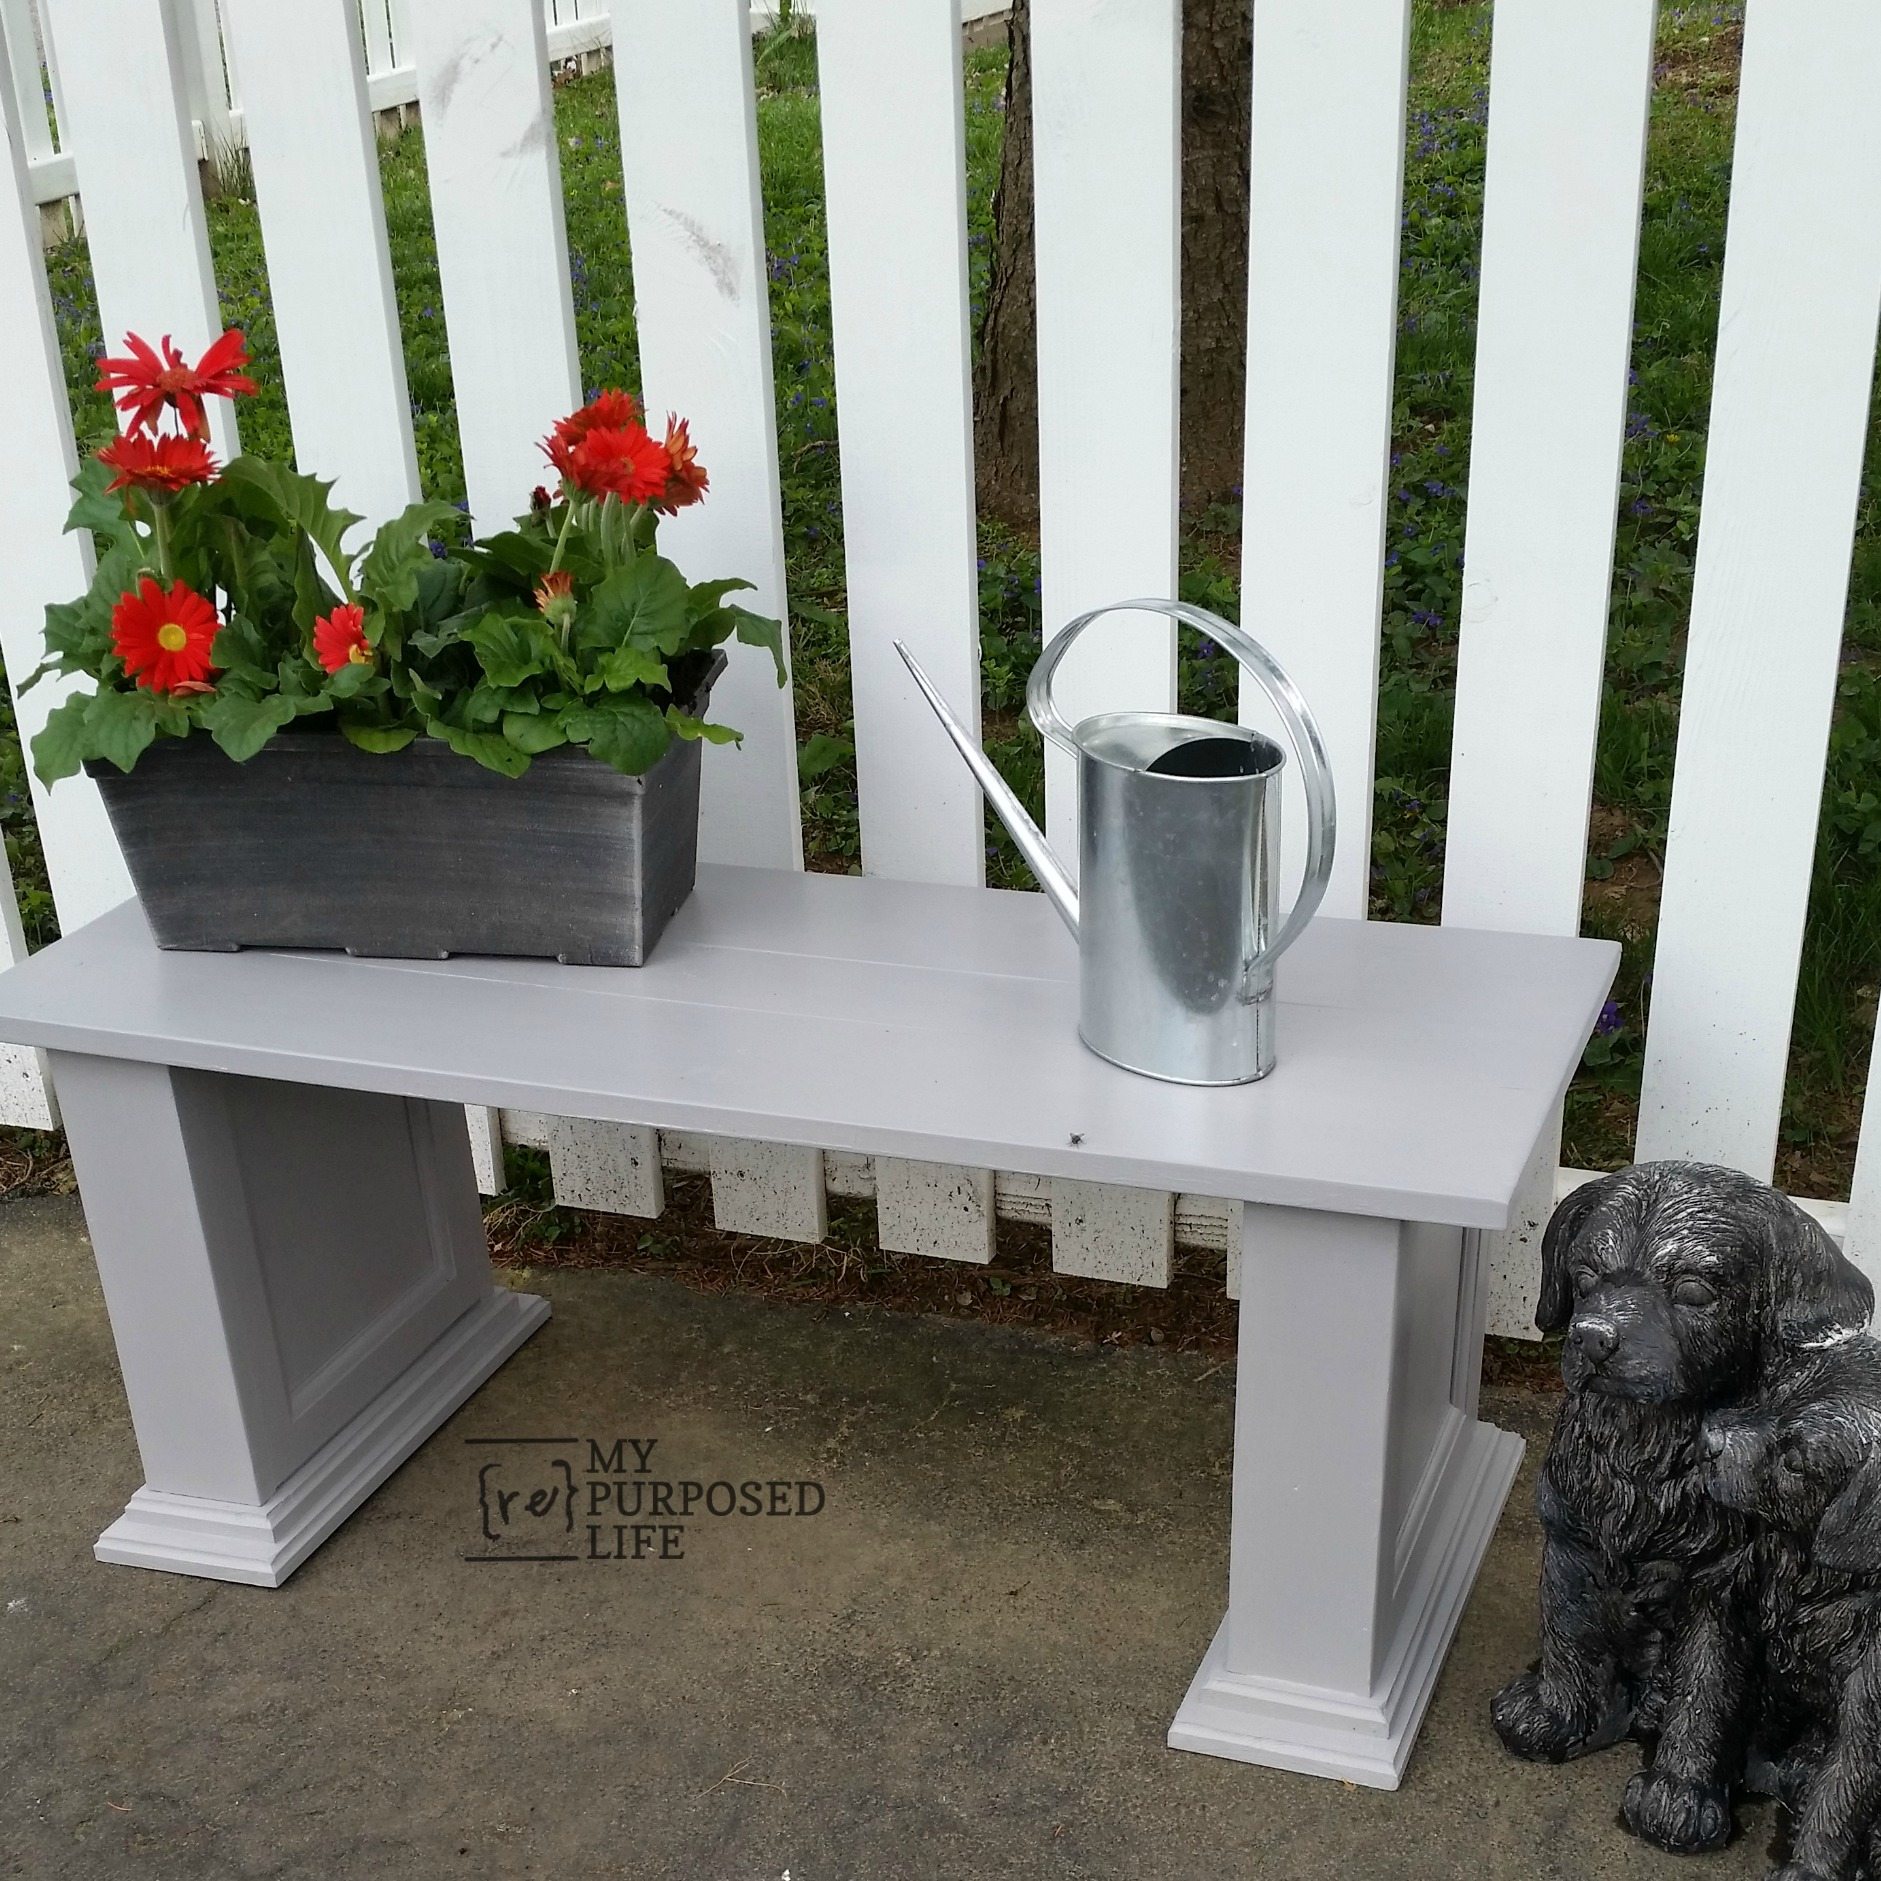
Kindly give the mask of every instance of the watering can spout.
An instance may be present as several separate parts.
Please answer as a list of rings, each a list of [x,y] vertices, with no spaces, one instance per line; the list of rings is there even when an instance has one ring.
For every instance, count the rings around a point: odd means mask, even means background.
[[[926,699],[1061,918],[1075,938],[1079,927],[1079,894],[1041,832],[1009,786],[965,727],[960,723],[906,645],[898,639],[894,645]]]

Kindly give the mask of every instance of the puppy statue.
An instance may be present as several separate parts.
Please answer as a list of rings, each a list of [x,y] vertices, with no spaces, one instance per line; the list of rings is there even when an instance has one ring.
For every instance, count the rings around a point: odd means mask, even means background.
[[[1729,1837],[1731,1784],[1742,1763],[1753,1661],[1748,1518],[1707,1495],[1699,1438],[1705,1411],[1753,1392],[1802,1348],[1867,1323],[1873,1290],[1812,1219],[1771,1188],[1732,1170],[1697,1164],[1641,1164],[1579,1188],[1559,1206],[1544,1235],[1539,1328],[1564,1334],[1564,1398],[1540,1478],[1539,1508],[1544,1537],[1538,1665],[1505,1686],[1492,1701],[1492,1723],[1506,1747],[1522,1758],[1564,1761],[1633,1735],[1656,1739],[1651,1762],[1628,1783],[1622,1813],[1635,1834],[1668,1850],[1694,1853]]]
[[[1752,1783],[1782,1796],[1795,1818],[1791,1860],[1772,1881],[1851,1881],[1872,1856],[1881,1808],[1881,1341],[1858,1336],[1809,1351],[1745,1405],[1706,1418],[1702,1438],[1709,1494],[1727,1509],[1753,1518],[1759,1528],[1757,1616],[1761,1667],[1750,1768]]]

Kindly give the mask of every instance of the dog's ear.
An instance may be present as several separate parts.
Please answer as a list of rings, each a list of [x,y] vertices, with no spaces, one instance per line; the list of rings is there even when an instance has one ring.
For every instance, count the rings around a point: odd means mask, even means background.
[[[1609,1175],[1576,1188],[1557,1207],[1547,1225],[1542,1244],[1542,1280],[1534,1323],[1545,1334],[1563,1331],[1571,1317],[1573,1298],[1567,1275],[1567,1261],[1582,1226],[1595,1207],[1611,1193],[1620,1176]]]
[[[1862,1575],[1881,1575],[1881,1457],[1870,1455],[1828,1507],[1818,1525],[1811,1553],[1814,1565],[1834,1571]]]
[[[1771,1302],[1770,1332],[1785,1345],[1804,1345],[1863,1328],[1869,1322],[1874,1306],[1874,1289],[1869,1279],[1842,1254],[1819,1223],[1785,1197],[1773,1191],[1760,1223]]]

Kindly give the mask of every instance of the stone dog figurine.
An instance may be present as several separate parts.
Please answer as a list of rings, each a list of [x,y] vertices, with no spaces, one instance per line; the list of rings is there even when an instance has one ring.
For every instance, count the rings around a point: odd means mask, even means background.
[[[1702,1440],[1709,1492],[1721,1505],[1752,1518],[1758,1526],[1755,1629],[1760,1648],[1749,1781],[1781,1797],[1795,1818],[1790,1861],[1772,1881],[1852,1881],[1865,1859],[1872,1873],[1881,1803],[1881,1341],[1859,1336],[1818,1349],[1746,1404],[1706,1418]]]
[[[1772,1188],[1723,1167],[1665,1162],[1640,1165],[1582,1186],[1558,1207],[1544,1235],[1538,1327],[1566,1335],[1562,1364],[1566,1390],[1538,1487],[1543,1544],[1539,1663],[1495,1694],[1491,1720],[1505,1747],[1523,1758],[1561,1762],[1635,1735],[1652,1743],[1650,1762],[1627,1784],[1622,1815],[1636,1835],[1676,1853],[1719,1845],[1730,1835],[1732,1785],[1742,1767],[1755,1663],[1750,1517],[1709,1496],[1699,1433],[1706,1413],[1757,1392],[1814,1345],[1867,1323],[1873,1289],[1813,1220]]]

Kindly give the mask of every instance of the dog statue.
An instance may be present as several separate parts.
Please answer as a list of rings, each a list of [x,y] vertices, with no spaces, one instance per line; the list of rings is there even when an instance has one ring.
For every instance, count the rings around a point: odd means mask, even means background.
[[[1771,1881],[1852,1881],[1872,1855],[1881,1814],[1881,1341],[1858,1336],[1809,1351],[1747,1404],[1708,1416],[1701,1434],[1709,1494],[1723,1506],[1753,1519],[1759,1527],[1757,1625],[1761,1665],[1750,1766],[1752,1783],[1782,1797],[1796,1822],[1790,1860]]]
[[[1723,1167],[1667,1162],[1640,1165],[1582,1186],[1559,1206],[1545,1231],[1537,1325],[1564,1334],[1564,1396],[1539,1484],[1543,1537],[1539,1663],[1495,1694],[1491,1721],[1507,1749],[1524,1758],[1561,1762],[1632,1736],[1655,1740],[1650,1763],[1628,1782],[1622,1813],[1636,1835],[1676,1853],[1720,1845],[1731,1832],[1731,1789],[1742,1764],[1755,1660],[1749,1518],[1707,1495],[1699,1438],[1705,1412],[1755,1392],[1812,1344],[1864,1326],[1873,1307],[1873,1289],[1812,1219],[1771,1187]]]

